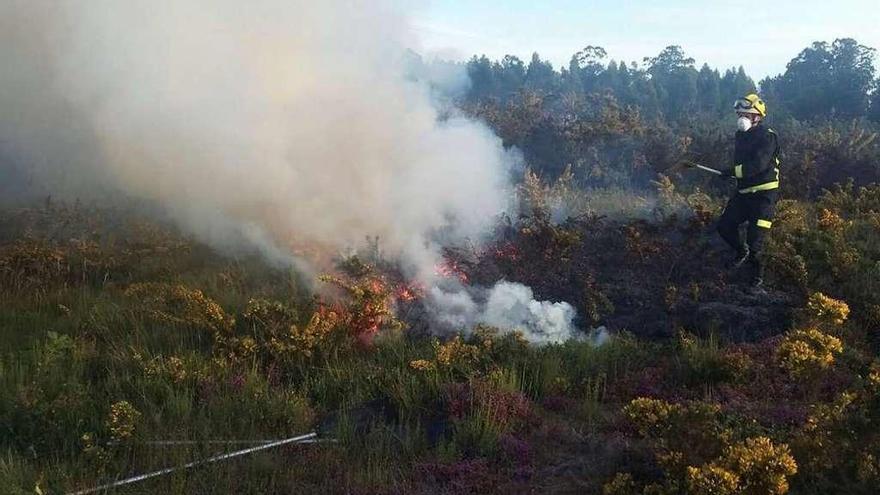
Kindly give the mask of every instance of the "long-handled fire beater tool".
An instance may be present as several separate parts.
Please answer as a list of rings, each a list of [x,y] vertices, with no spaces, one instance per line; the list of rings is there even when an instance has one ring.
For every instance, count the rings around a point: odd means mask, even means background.
[[[722,171],[709,167],[693,162],[684,160],[680,162],[680,164],[690,168],[696,168],[720,176],[724,175]]]

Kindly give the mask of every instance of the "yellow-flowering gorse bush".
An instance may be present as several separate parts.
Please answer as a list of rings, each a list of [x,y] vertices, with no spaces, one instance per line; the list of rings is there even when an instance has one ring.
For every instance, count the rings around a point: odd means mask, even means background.
[[[134,433],[141,414],[130,402],[122,400],[114,403],[111,406],[106,425],[113,439],[117,441],[121,441],[126,440],[132,437]]]
[[[665,475],[664,483],[648,485],[641,491],[634,490],[631,476],[621,473],[605,486],[605,493],[679,493],[682,487],[687,487],[687,493],[720,495],[729,494],[782,494],[788,491],[788,478],[796,473],[797,465],[786,444],[775,445],[769,438],[761,436],[746,439],[741,442],[732,442],[734,432],[722,425],[719,406],[700,402],[677,404],[650,398],[637,398],[624,407],[624,414],[642,436],[652,441],[654,454]]]
[[[769,494],[780,495],[788,492],[789,487],[788,478],[797,472],[797,464],[791,454],[788,446],[784,444],[776,445],[767,437],[748,438],[743,442],[729,447],[722,458],[715,463],[736,474],[739,479],[739,493],[750,495],[760,495]]]
[[[451,340],[445,343],[434,342],[435,358],[438,365],[446,367],[471,367],[477,362],[480,356],[480,350],[477,346],[465,343],[460,336],[456,336]]]
[[[150,319],[157,322],[188,327],[213,332],[227,332],[234,326],[234,318],[224,312],[222,307],[204,294],[201,290],[189,288],[181,284],[153,283],[137,283],[128,287],[125,292],[127,296],[137,301],[138,305],[137,311],[141,312]]]
[[[441,369],[448,370],[456,370],[469,375],[479,362],[484,350],[491,349],[491,339],[487,339],[482,342],[490,342],[489,347],[475,345],[467,343],[458,335],[446,342],[435,340],[432,345],[434,353],[433,359],[418,359],[410,361],[409,366],[412,370],[425,371]]]
[[[133,358],[146,376],[166,378],[173,383],[178,384],[184,383],[190,375],[184,360],[176,356],[165,357],[160,355],[146,361],[140,353],[134,353]]]
[[[805,330],[795,330],[787,333],[777,350],[777,357],[782,367],[795,376],[806,376],[815,374],[832,366],[836,355],[841,353],[843,349],[840,339],[823,333],[813,327]]]
[[[685,469],[688,465],[700,464],[719,455],[729,442],[733,432],[723,426],[719,420],[720,407],[716,404],[695,401],[679,404],[643,397],[632,400],[623,410],[625,417],[635,426],[638,433],[652,442],[657,460],[668,471],[677,475],[684,475]]]
[[[419,359],[410,361],[409,366],[411,369],[419,371],[427,371],[436,369],[436,364],[432,361],[424,359]]]
[[[689,492],[695,495],[731,495],[739,493],[740,479],[736,474],[720,466],[714,464],[710,464],[697,468],[690,465],[687,469],[687,484]]]
[[[312,357],[320,345],[333,335],[340,327],[341,323],[338,313],[326,308],[314,312],[304,324],[298,323],[296,310],[283,303],[261,299],[251,299],[242,315],[242,321],[246,324],[249,334],[232,336],[218,335],[216,339],[216,352],[225,359],[234,362],[256,356],[274,362],[285,362]]]
[[[825,323],[836,326],[842,325],[848,318],[850,311],[849,307],[845,302],[831,298],[820,292],[815,292],[809,298],[806,308],[807,317],[818,324]]]

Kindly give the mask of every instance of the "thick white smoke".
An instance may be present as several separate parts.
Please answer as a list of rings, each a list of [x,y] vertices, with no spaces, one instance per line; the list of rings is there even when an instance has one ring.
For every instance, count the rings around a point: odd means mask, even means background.
[[[249,244],[276,261],[293,261],[293,245],[329,251],[358,246],[368,236],[379,236],[383,249],[428,281],[437,257],[437,240],[480,239],[497,214],[506,210],[509,196],[505,153],[498,138],[482,124],[458,117],[439,119],[427,85],[407,76],[408,47],[413,44],[406,11],[395,1],[215,0],[6,0],[0,4],[0,172],[10,191],[13,181],[37,183],[57,196],[118,192],[162,205],[184,228],[221,248]],[[546,326],[553,335],[569,314],[531,300],[531,292],[514,297],[523,305],[486,307],[496,317],[509,310],[521,315],[507,315],[509,324]]]
[[[232,224],[263,228],[276,242],[301,241],[331,247],[357,245],[368,235],[379,235],[385,251],[423,265],[427,235],[442,229],[456,238],[479,236],[493,216],[506,208],[504,154],[497,138],[480,124],[456,117],[440,123],[425,86],[405,78],[407,26],[403,13],[390,2],[350,2],[201,0],[119,1],[114,0],[50,1],[29,0],[4,4],[3,64],[4,76],[3,108],[20,109],[3,113],[3,131],[10,130],[28,161],[39,155],[53,177],[89,170],[91,178],[165,205],[189,229],[213,242],[231,241],[243,235],[228,229]],[[71,128],[80,129],[76,142],[63,143]]]
[[[478,324],[485,324],[507,331],[519,331],[531,342],[542,344],[563,342],[578,336],[573,321],[576,315],[574,308],[566,302],[536,301],[532,289],[521,284],[502,281],[476,297],[462,287],[456,285],[449,291],[437,286],[431,288],[426,301],[428,308],[439,323],[451,329],[470,328]]]

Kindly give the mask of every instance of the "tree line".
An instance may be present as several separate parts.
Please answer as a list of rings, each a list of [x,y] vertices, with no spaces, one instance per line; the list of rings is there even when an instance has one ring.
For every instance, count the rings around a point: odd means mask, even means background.
[[[471,85],[466,97],[470,104],[492,100],[503,103],[524,91],[535,92],[547,97],[597,93],[610,94],[622,105],[637,108],[644,117],[660,117],[673,120],[690,119],[694,117],[714,118],[730,114],[733,98],[759,89],[775,117],[803,120],[830,119],[866,119],[880,123],[880,83],[874,65],[875,49],[861,44],[854,39],[844,38],[831,42],[816,42],[803,50],[787,64],[785,72],[756,82],[741,67],[721,71],[706,64],[697,69],[693,58],[688,57],[680,46],[668,46],[655,57],[647,57],[640,63],[628,63],[609,60],[603,47],[588,46],[573,55],[568,66],[557,70],[535,52],[528,63],[509,54],[499,61],[476,55],[466,64]]]

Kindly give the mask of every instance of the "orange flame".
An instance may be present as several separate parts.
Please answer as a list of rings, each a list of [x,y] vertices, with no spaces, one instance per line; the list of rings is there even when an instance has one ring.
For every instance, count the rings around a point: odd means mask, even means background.
[[[425,293],[425,289],[424,286],[416,282],[412,282],[408,283],[404,283],[397,287],[395,293],[395,297],[398,301],[405,302],[411,302],[415,300],[423,298]]]
[[[467,274],[456,261],[447,259],[442,262],[435,265],[435,274],[445,278],[457,278],[461,283],[466,284],[469,282],[469,278]]]
[[[496,246],[494,250],[494,254],[496,258],[506,259],[510,261],[518,261],[521,257],[521,253],[518,247],[516,247],[512,242],[506,242],[506,243]]]

